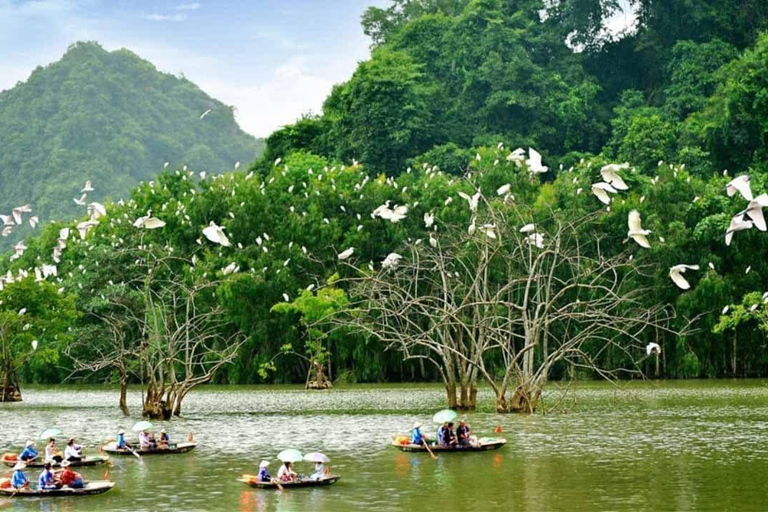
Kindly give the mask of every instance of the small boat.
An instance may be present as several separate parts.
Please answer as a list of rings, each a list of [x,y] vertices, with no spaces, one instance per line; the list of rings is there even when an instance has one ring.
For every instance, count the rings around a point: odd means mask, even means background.
[[[306,478],[293,482],[279,482],[282,487],[300,488],[301,487],[318,487],[331,485],[337,482],[341,477],[337,475],[328,475],[320,479],[312,480]],[[256,475],[243,474],[238,480],[252,487],[264,489],[278,489],[277,484],[272,482],[261,482]]]
[[[135,453],[143,456],[148,455],[161,454],[161,455],[185,453],[191,451],[197,447],[197,443],[184,443],[170,444],[167,449],[160,449],[144,450],[136,448],[132,451],[127,449],[118,449],[115,442],[111,442],[102,447],[103,451],[110,454],[119,455],[133,455]]]
[[[70,461],[70,467],[76,467],[93,466],[105,463],[109,460],[109,456],[88,456],[79,461]],[[41,459],[37,459],[26,463],[26,467],[31,468],[42,468],[46,462]],[[12,467],[19,461],[8,459],[3,457],[0,461],[10,467]],[[52,467],[60,467],[60,462],[52,462]]]
[[[434,452],[443,452],[460,453],[484,451],[495,450],[500,448],[506,444],[506,439],[502,438],[480,438],[477,444],[455,448],[440,446],[436,444],[430,444],[429,448]],[[407,452],[427,452],[427,449],[421,445],[406,443],[404,444],[395,440],[391,444],[402,451]]]
[[[24,497],[58,497],[81,496],[101,494],[110,490],[115,486],[115,482],[109,481],[94,481],[87,482],[83,488],[75,489],[69,487],[65,487],[58,489],[43,490],[31,489],[26,489],[0,488],[0,496],[4,495],[17,498]]]

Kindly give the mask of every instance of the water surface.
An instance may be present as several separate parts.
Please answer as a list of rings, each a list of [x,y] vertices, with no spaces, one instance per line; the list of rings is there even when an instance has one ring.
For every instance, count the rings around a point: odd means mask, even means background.
[[[201,445],[194,453],[173,456],[113,458],[109,473],[118,486],[106,495],[71,499],[0,500],[0,510],[82,511],[229,510],[233,511],[482,510],[558,511],[633,510],[768,510],[768,491],[764,482],[768,469],[768,380],[640,383],[632,384],[617,393],[609,384],[579,385],[557,413],[527,416],[493,414],[490,394],[482,392],[483,409],[465,416],[478,436],[491,436],[498,425],[509,443],[499,451],[458,455],[441,453],[436,461],[423,454],[404,454],[389,446],[393,432],[405,431],[416,418],[427,424],[432,413],[443,406],[443,393],[437,386],[363,386],[317,392],[272,387],[208,387],[192,393],[185,402],[184,417],[164,425],[177,441],[185,440],[190,432]],[[116,389],[57,386],[53,388],[25,388],[22,404],[0,404],[0,451],[19,451],[24,442],[48,427],[57,426],[95,453],[99,443],[114,438],[118,427],[129,428],[138,418],[124,419],[117,407]],[[256,473],[259,461],[290,447],[329,454],[333,472],[343,475],[339,483],[328,488],[273,491],[252,489],[236,481],[240,473]],[[80,468],[87,479],[102,479],[106,467]],[[132,393],[129,401],[134,412],[139,410],[140,396]],[[547,403],[555,405],[554,389],[547,394]],[[299,471],[310,472],[310,465],[299,465]],[[275,475],[279,466],[275,460],[270,468]]]

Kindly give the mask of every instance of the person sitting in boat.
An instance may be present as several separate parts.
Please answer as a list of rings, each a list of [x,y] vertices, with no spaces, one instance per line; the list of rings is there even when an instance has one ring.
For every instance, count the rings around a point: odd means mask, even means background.
[[[410,442],[415,445],[421,445],[425,444],[425,440],[423,435],[420,429],[423,423],[416,421],[413,425]]]
[[[23,462],[19,460],[13,468],[13,472],[11,482],[12,487],[16,489],[28,488],[30,484],[26,476],[23,471],[27,465]]]
[[[34,446],[34,442],[29,439],[26,443],[25,448],[19,456],[20,461],[28,462],[33,460],[38,457],[39,453],[35,450]]]
[[[164,428],[160,432],[160,438],[158,444],[158,448],[164,450],[168,449],[170,446],[170,441],[169,436]]]
[[[456,437],[454,433],[453,426],[453,422],[448,422],[445,426],[442,431],[442,435],[439,440],[439,444],[444,447],[455,447],[457,443]]]
[[[285,482],[298,481],[298,475],[293,469],[291,462],[285,461],[279,470],[277,476],[278,480]]]
[[[124,449],[129,450],[133,447],[125,440],[125,431],[121,429],[118,433],[116,447],[119,449]]]
[[[436,436],[437,442],[439,446],[443,446],[443,444],[444,432],[447,427],[448,423],[447,422],[443,422],[438,428],[436,434]]]
[[[261,482],[271,482],[274,480],[271,476],[268,470],[269,461],[263,459],[260,463],[259,467],[258,480]]]
[[[84,482],[81,475],[71,470],[69,461],[66,460],[61,463],[63,470],[59,476],[59,481],[62,486],[67,486],[73,489],[79,489],[84,487]]]
[[[459,447],[466,447],[470,445],[471,430],[464,420],[461,420],[456,430],[456,435]]]
[[[54,475],[51,469],[52,467],[51,462],[45,462],[44,468],[39,477],[38,484],[38,490],[47,490],[56,489],[58,486],[54,478]]]
[[[76,444],[75,438],[70,438],[65,449],[64,456],[65,459],[71,462],[78,462],[82,460],[82,446]]]
[[[57,443],[54,438],[50,438],[46,446],[45,451],[45,462],[53,462],[57,463],[61,462],[63,458],[60,452],[57,451]]]
[[[315,469],[313,473],[309,475],[309,479],[315,481],[323,479],[325,476],[326,469],[323,463],[319,461],[316,461]]]
[[[145,430],[139,434],[139,438],[140,448],[142,450],[149,450],[151,449],[151,445],[149,433]]]

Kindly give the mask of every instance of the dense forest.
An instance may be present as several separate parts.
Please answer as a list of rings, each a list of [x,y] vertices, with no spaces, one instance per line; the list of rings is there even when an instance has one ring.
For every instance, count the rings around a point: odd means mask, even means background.
[[[127,149],[119,156],[140,174],[169,159],[174,165],[153,182],[135,187],[130,202],[107,204],[108,214],[82,238],[74,237],[62,254],[58,274],[62,310],[75,317],[75,329],[41,331],[35,352],[28,349],[30,335],[18,336],[19,373],[26,382],[59,382],[106,337],[100,321],[114,305],[142,300],[124,285],[142,277],[136,251],[179,258],[172,275],[221,280],[207,301],[226,312],[224,330],[245,335],[234,361],[216,374],[215,381],[228,383],[305,382],[310,363],[319,362],[334,381],[392,381],[437,380],[441,374],[427,358],[409,357],[364,332],[322,328],[318,320],[326,313],[344,309],[357,291],[348,284],[356,268],[338,255],[352,247],[355,267],[379,269],[392,253],[418,254],[418,248],[476,222],[462,195],[482,194],[495,211],[521,211],[545,231],[553,219],[590,217],[589,235],[599,233],[601,252],[648,269],[626,281],[646,290],[639,301],[651,308],[661,303],[674,310],[665,327],[643,333],[643,340],[661,345],[658,366],[641,345],[630,351],[599,350],[590,355],[605,368],[639,368],[645,375],[678,378],[768,375],[768,311],[762,304],[766,288],[768,235],[755,228],[736,233],[730,246],[724,242],[731,218],[748,205],[739,195],[726,194],[726,185],[736,176],[748,174],[755,196],[766,190],[768,35],[761,32],[768,20],[768,3],[711,0],[632,3],[638,23],[619,34],[606,30],[606,21],[621,7],[617,1],[396,0],[388,8],[370,8],[363,17],[363,30],[373,39],[372,57],[329,94],[321,115],[308,116],[271,134],[261,157],[244,170],[219,175],[220,161],[193,170],[213,171],[203,176],[180,169],[193,149],[181,143],[157,147],[150,162]],[[1,262],[3,272],[30,269],[48,261],[66,222],[47,225],[19,259]],[[605,164],[628,162],[620,171],[629,188],[614,195],[608,207],[590,191]],[[627,240],[627,215],[638,209],[652,246],[646,250]],[[599,374],[562,361],[552,367],[551,378],[596,378]],[[685,274],[692,288],[684,292],[669,279],[670,268],[678,264],[699,265]],[[373,213],[383,204],[408,206],[400,222],[388,222]],[[201,232],[212,223],[223,228],[232,245],[213,244]],[[159,230],[136,229],[132,223],[149,212],[166,224]],[[490,375],[502,371],[503,354],[490,352],[482,359]],[[545,169],[514,151],[518,147],[539,149]],[[79,375],[93,381],[115,379],[114,367]],[[79,355],[66,350],[73,338],[95,341]],[[79,175],[113,185],[111,170]],[[18,302],[0,304],[10,322],[18,311]],[[129,97],[145,85],[124,84]],[[48,169],[25,158],[24,165]],[[62,127],[45,126],[60,136]],[[192,112],[189,127],[199,122]]]
[[[233,109],[210,97],[187,79],[157,71],[153,65],[127,50],[108,52],[96,43],[77,43],[57,62],[36,69],[27,80],[0,94],[0,213],[9,214],[12,208],[27,204],[34,205],[34,214],[43,221],[76,217],[80,212],[73,202],[88,179],[99,186],[90,196],[90,201],[123,198],[141,181],[156,176],[167,162],[175,166],[188,165],[191,169],[228,170],[238,161],[250,162],[262,151],[263,142],[243,132],[235,122]],[[29,228],[18,226],[10,236],[1,240],[7,242],[29,234]],[[210,109],[210,113],[201,120],[201,114]]]

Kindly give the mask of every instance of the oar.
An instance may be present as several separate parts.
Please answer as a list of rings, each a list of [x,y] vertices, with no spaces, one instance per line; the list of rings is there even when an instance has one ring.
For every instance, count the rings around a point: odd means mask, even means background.
[[[432,451],[429,446],[428,441],[426,438],[423,438],[423,440],[424,446],[430,455],[433,459],[437,459],[437,457]]]

